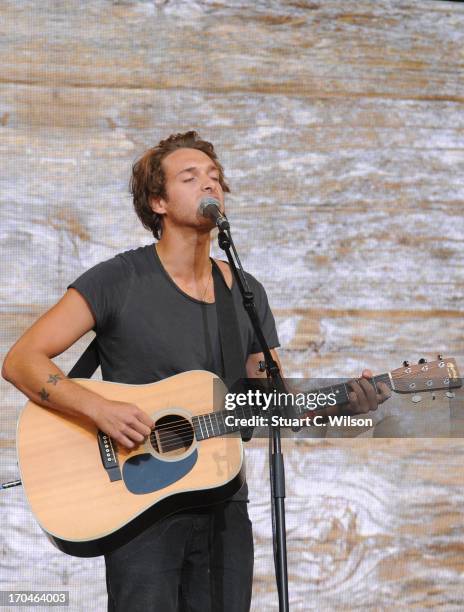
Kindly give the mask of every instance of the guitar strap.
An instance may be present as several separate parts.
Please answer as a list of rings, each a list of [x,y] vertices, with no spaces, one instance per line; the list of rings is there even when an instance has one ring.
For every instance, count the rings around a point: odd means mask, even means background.
[[[67,377],[74,378],[91,378],[94,373],[100,364],[97,345],[97,338],[95,337],[69,372]]]
[[[243,359],[244,353],[242,349],[241,338],[232,292],[227,285],[219,268],[215,262],[211,259],[215,294],[216,307],[223,369],[222,376],[227,388],[235,392],[244,391],[237,386],[241,380],[246,378],[246,371]],[[240,429],[241,437],[244,442],[248,441],[252,438],[253,432],[253,428],[249,427]]]
[[[240,380],[246,378],[246,373],[241,342],[241,337],[231,290],[228,287],[216,263],[212,259],[212,270],[215,294],[217,317],[223,370],[222,376],[228,389]],[[100,364],[96,336],[69,372],[68,377],[73,378],[91,378]],[[242,440],[246,441],[251,440],[253,428],[241,429]]]

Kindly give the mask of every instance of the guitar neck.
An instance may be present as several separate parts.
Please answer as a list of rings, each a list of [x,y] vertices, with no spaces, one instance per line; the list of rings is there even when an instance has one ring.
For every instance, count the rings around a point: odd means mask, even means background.
[[[192,417],[196,439],[200,441],[210,438],[237,432],[241,429],[240,425],[229,425],[225,418],[232,416],[236,419],[244,419],[248,421],[254,417],[269,416],[269,411],[258,405],[247,405],[245,406],[237,406],[232,410],[223,410]],[[329,396],[333,399],[330,405],[342,405],[349,402],[349,394],[352,390],[347,382],[312,390],[306,393]],[[393,388],[390,373],[385,373],[366,380],[368,380],[377,393],[377,384],[382,381],[391,389]],[[314,411],[315,409],[293,404],[292,409],[295,413],[295,418]],[[274,405],[279,411],[281,409],[277,400]],[[322,409],[322,406],[317,409]]]

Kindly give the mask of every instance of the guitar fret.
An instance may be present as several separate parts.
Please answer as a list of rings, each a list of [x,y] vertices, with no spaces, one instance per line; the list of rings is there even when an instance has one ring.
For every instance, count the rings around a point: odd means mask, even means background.
[[[343,387],[346,399],[346,401],[349,401],[349,392],[350,392],[347,387],[346,383],[343,383]]]
[[[200,429],[200,434],[202,441],[205,437],[203,433],[202,424],[201,426],[201,421],[203,417],[201,416],[200,416],[196,419]]]
[[[345,403],[346,401],[346,389],[344,384],[340,384],[333,386],[330,388],[332,393],[334,393],[336,399],[336,403]]]
[[[213,414],[211,412],[209,415],[209,420],[212,433],[211,437],[215,437],[216,436],[214,427],[214,423],[212,418]]]
[[[217,434],[214,429],[214,423],[213,426],[213,431],[214,435],[219,435],[219,428],[217,419],[217,415],[214,413],[212,413],[210,417],[210,418],[212,422],[212,418],[214,415],[214,418],[216,426]]]
[[[226,433],[227,429],[225,422],[224,412],[222,411],[219,413],[222,418],[222,429],[221,433],[223,434]]]
[[[210,418],[210,415],[208,414],[206,415],[205,416],[204,421],[207,434],[208,439],[210,437],[211,437],[208,425],[208,420],[206,419]],[[210,420],[210,424],[211,426],[211,422]],[[211,428],[212,430],[212,425]]]
[[[395,390],[395,386],[393,380],[393,379],[390,373],[388,375],[389,378],[388,381],[386,381],[389,387],[393,390]]]
[[[204,434],[205,439],[210,437],[209,434],[207,420],[206,420],[208,415],[203,415],[203,424],[205,431],[205,436]]]
[[[192,416],[192,423],[194,428],[195,438],[198,440],[202,439],[201,433],[201,429],[199,425],[199,421],[198,417],[194,416],[193,418]]]

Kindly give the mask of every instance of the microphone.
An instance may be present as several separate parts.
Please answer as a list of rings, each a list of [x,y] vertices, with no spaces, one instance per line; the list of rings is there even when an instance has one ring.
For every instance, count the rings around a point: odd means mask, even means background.
[[[198,213],[202,216],[214,220],[218,228],[222,231],[230,229],[229,223],[226,217],[221,213],[220,206],[220,202],[216,199],[212,197],[205,197],[201,199],[199,206]]]

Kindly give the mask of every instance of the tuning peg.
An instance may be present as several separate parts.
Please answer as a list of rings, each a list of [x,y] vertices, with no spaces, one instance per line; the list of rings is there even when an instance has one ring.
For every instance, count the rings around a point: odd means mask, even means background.
[[[427,363],[427,359],[423,358],[419,359],[418,363],[420,364],[424,364]]]
[[[409,361],[405,360],[403,362],[403,366],[405,367],[409,367],[410,364]]]
[[[442,354],[438,354],[437,357],[438,361],[443,361],[443,357]]]

